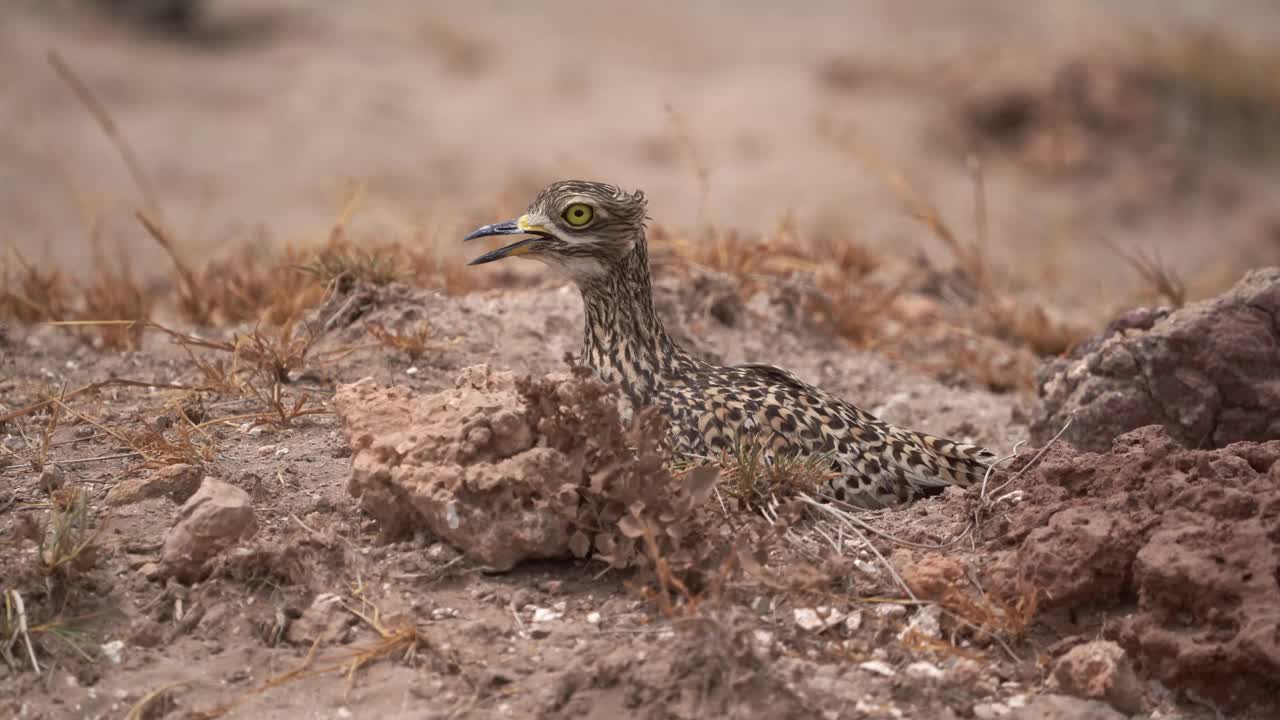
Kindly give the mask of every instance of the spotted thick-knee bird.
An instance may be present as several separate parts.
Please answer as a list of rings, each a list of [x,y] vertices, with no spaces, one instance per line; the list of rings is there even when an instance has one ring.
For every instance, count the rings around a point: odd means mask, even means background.
[[[713,458],[746,445],[762,448],[767,461],[787,455],[831,457],[833,474],[822,491],[851,504],[867,507],[894,505],[939,492],[949,484],[968,485],[981,478],[995,458],[985,449],[894,426],[776,366],[764,364],[716,366],[691,355],[670,337],[653,306],[645,229],[646,201],[643,192],[627,193],[611,185],[582,181],[555,182],[540,192],[520,219],[484,226],[467,235],[466,240],[499,235],[524,235],[522,239],[476,258],[472,265],[518,256],[535,259],[565,272],[580,288],[585,310],[583,360],[605,381],[619,384],[635,408],[657,405],[669,418],[668,439],[676,453]]]

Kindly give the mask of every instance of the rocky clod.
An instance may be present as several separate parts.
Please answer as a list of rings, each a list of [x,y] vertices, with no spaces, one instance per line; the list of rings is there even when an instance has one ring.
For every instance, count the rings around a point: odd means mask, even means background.
[[[1173,438],[1188,447],[1220,448],[1237,441],[1261,441],[1280,438],[1280,267],[1253,270],[1224,295],[1178,309],[1132,310],[1111,323],[1105,330],[1065,358],[1049,362],[1040,369],[1037,380],[1041,404],[1032,421],[1032,442],[1045,445],[1074,415],[1063,439],[1083,449],[1104,453],[1119,435],[1145,425],[1161,424]]]
[[[257,525],[250,497],[246,492],[232,485],[206,476],[197,492],[182,506],[177,520],[165,536],[160,565],[160,575],[173,578],[188,584],[202,580],[208,573],[208,562],[220,553],[256,532]]]

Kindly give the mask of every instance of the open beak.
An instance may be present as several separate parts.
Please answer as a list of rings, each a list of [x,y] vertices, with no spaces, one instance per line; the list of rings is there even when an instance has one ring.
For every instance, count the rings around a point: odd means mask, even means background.
[[[492,251],[470,261],[469,265],[485,264],[511,256],[523,255],[536,250],[539,245],[552,235],[539,225],[530,224],[527,215],[515,220],[483,226],[465,236],[464,242],[483,237],[502,235],[528,234],[534,236],[519,240],[511,244]]]

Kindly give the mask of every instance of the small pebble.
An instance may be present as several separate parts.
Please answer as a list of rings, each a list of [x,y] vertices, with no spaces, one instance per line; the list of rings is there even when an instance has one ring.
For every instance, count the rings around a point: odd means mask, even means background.
[[[844,614],[825,606],[814,608],[797,608],[794,612],[795,623],[803,629],[809,631],[821,630],[839,623],[845,619]]]
[[[978,703],[973,708],[973,716],[979,720],[992,720],[1009,714],[1010,710],[1008,706],[998,702],[991,703]]]
[[[772,632],[761,629],[756,629],[754,632],[754,639],[757,646],[761,649],[768,649],[772,647],[774,640],[774,636]]]
[[[945,672],[931,663],[924,661],[918,661],[910,664],[905,668],[906,674],[913,678],[934,680],[944,678]]]
[[[122,662],[125,645],[123,641],[119,640],[114,640],[101,645],[102,654],[114,665],[118,665]]]
[[[532,622],[537,623],[547,622],[557,620],[561,618],[563,613],[550,608],[540,607],[536,607],[533,612]]]
[[[886,677],[892,677],[897,674],[893,667],[886,663],[881,661],[872,660],[861,663],[859,667],[863,670]]]
[[[880,575],[880,568],[874,563],[859,558],[854,560],[854,565],[861,571],[866,574],[874,577]]]
[[[39,476],[39,485],[44,492],[51,493],[61,488],[65,481],[65,475],[61,467],[55,464],[49,464],[44,467]]]
[[[896,604],[887,603],[878,605],[875,610],[875,614],[879,617],[884,618],[894,618],[906,615],[907,611],[906,607]]]
[[[919,608],[910,619],[907,625],[898,636],[900,640],[905,640],[911,636],[935,639],[940,638],[942,634],[940,625],[941,613],[941,608],[935,604]]]
[[[861,612],[852,612],[844,620],[846,631],[852,633],[860,629],[863,617]]]

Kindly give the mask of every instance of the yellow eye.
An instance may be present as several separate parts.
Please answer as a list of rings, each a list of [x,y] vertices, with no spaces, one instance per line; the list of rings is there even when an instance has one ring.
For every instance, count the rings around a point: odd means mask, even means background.
[[[576,203],[567,207],[562,214],[562,217],[570,226],[579,228],[584,227],[592,221],[593,217],[593,211],[592,207],[584,203]]]

